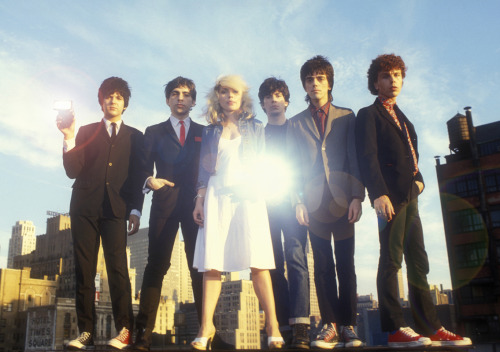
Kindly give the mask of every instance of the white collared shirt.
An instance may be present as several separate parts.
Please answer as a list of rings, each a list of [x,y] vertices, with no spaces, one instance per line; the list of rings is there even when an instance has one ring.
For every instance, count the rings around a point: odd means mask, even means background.
[[[69,151],[73,149],[76,145],[76,138],[75,138],[67,140],[63,140],[63,151],[64,153]],[[104,123],[109,136],[111,137],[113,129],[113,128],[110,121],[104,118],[102,120]],[[116,134],[118,135],[120,129],[123,122],[121,119],[120,120],[115,122],[116,124]]]
[[[181,126],[180,121],[179,119],[171,115],[169,119],[170,119],[171,123],[178,138],[180,139],[180,130]],[[187,137],[191,120],[191,119],[189,116],[182,121],[184,121],[185,131],[185,137]]]

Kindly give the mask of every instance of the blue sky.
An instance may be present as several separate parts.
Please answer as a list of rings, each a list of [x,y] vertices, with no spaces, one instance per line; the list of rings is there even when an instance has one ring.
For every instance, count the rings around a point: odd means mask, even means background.
[[[449,154],[446,121],[470,104],[476,126],[499,120],[500,63],[500,1],[427,0],[383,1],[283,0],[271,1],[73,1],[61,2],[37,1],[0,1],[0,171],[2,175],[0,186],[0,267],[5,267],[11,229],[17,220],[32,220],[37,228],[37,234],[45,234],[46,210],[68,212],[72,181],[67,178],[62,167],[62,136],[55,126],[54,99],[73,99],[78,125],[94,122],[102,117],[97,100],[97,90],[102,80],[113,75],[123,77],[132,86],[132,97],[123,121],[142,130],[167,118],[168,112],[163,93],[163,85],[178,74],[192,78],[197,85],[198,102],[191,116],[197,121],[204,121],[200,115],[205,102],[205,95],[220,73],[239,73],[248,81],[255,100],[260,82],[272,75],[286,80],[291,90],[291,103],[286,114],[290,117],[306,108],[298,71],[304,61],[318,54],[327,56],[335,68],[334,104],[350,108],[356,111],[375,100],[367,89],[366,72],[371,60],[379,54],[393,52],[402,56],[409,68],[398,104],[415,125],[419,137],[420,165],[427,186],[419,202],[431,268],[428,282],[451,287],[433,156]],[[375,214],[365,201],[363,217],[356,230],[356,262],[359,294],[376,293],[375,279],[378,256],[378,239]],[[147,226],[150,200],[147,196],[142,225]],[[258,118],[266,122],[264,113],[257,106]]]

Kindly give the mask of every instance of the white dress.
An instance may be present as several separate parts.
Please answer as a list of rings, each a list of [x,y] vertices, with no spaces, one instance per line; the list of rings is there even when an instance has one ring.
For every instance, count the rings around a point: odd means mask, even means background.
[[[267,210],[265,202],[252,187],[258,182],[251,183],[251,173],[257,170],[250,170],[240,162],[239,149],[242,139],[241,136],[231,140],[220,138],[215,173],[209,178],[204,206],[204,227],[200,227],[198,232],[193,263],[193,267],[202,272],[213,270],[231,272],[244,270],[249,268],[268,269],[274,269],[275,267]]]

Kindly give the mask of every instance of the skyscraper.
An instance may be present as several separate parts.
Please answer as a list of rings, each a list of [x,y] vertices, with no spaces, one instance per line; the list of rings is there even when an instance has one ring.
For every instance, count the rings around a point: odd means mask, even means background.
[[[306,252],[309,275],[310,302],[310,316],[320,317],[319,305],[318,303],[316,290],[314,278],[314,261],[313,254],[309,238],[309,235],[307,239]],[[314,320],[318,320],[317,318]]]
[[[180,239],[179,232],[174,243],[169,269],[163,280],[161,295],[166,298],[173,299],[176,303],[178,309],[180,303],[186,303],[194,301],[191,284],[191,279],[184,249],[184,241]],[[144,270],[146,266],[148,257],[148,228],[144,228],[134,235],[128,238],[128,245],[131,251],[130,266],[136,269],[136,294],[141,289],[143,278]]]
[[[398,271],[397,276],[398,288],[398,292],[401,305],[402,304],[403,304],[405,300],[404,285],[402,270],[402,268],[401,267]]]
[[[35,250],[36,246],[35,225],[30,221],[25,221],[19,220],[12,228],[12,235],[9,241],[9,246],[7,268],[14,268],[14,256],[28,254]]]
[[[217,305],[215,315],[215,323],[218,328],[218,332],[222,338],[230,343],[234,344],[236,349],[260,349],[260,327],[259,304],[257,297],[254,290],[252,281],[248,280],[239,280],[239,273],[224,273],[221,292]]]

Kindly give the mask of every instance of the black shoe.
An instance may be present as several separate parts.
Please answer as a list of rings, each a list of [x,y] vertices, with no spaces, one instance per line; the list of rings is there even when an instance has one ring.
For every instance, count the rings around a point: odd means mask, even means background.
[[[293,335],[292,342],[290,346],[291,348],[296,349],[309,349],[310,347],[310,341],[309,330],[310,326],[307,324],[293,324],[292,327]]]
[[[75,339],[70,341],[67,346],[67,349],[72,350],[95,350],[95,347],[93,337],[91,333],[87,332],[83,332]]]
[[[288,330],[282,330],[280,331],[281,335],[285,342],[285,346],[290,346],[292,343],[293,338],[293,334],[291,329],[286,329]]]
[[[132,347],[133,350],[144,351],[149,351],[151,346],[152,338],[152,333],[151,329],[143,329],[141,328],[137,330],[135,342]]]
[[[213,338],[212,342],[211,343],[211,348],[215,350],[235,350],[235,345],[225,342],[220,336],[220,335],[216,333]]]

